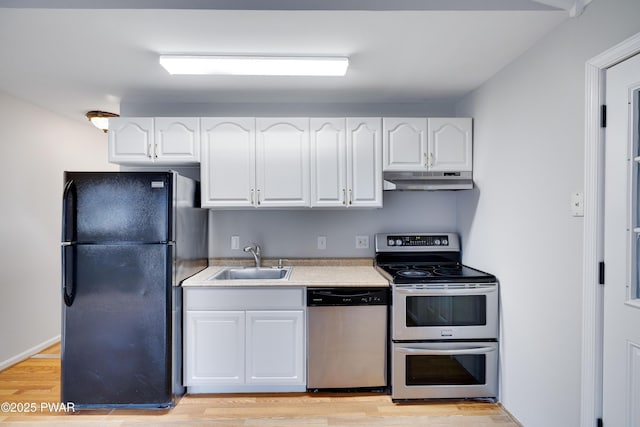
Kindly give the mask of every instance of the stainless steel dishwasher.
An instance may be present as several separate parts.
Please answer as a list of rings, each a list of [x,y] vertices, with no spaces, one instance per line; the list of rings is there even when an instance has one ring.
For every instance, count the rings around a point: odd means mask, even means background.
[[[311,288],[307,290],[308,322],[308,359],[307,386],[308,390],[329,389],[383,389],[387,387],[388,320],[389,292],[387,288]]]

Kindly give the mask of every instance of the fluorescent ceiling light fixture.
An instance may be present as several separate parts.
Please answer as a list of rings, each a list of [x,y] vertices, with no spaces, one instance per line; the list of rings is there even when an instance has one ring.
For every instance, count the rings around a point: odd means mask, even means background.
[[[232,75],[294,76],[345,76],[349,61],[347,57],[313,57],[291,56],[280,57],[274,56],[195,56],[173,55],[160,55],[159,63],[171,74],[179,74],[200,75],[209,74]]]

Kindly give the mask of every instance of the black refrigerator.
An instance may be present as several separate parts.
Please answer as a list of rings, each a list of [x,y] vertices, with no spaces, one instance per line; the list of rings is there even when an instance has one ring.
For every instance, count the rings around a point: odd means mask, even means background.
[[[138,408],[171,408],[185,391],[182,385],[182,298],[181,281],[207,267],[207,210],[199,208],[199,190],[197,182],[173,172],[64,172],[62,234],[62,310],[61,401],[86,409],[127,407]]]

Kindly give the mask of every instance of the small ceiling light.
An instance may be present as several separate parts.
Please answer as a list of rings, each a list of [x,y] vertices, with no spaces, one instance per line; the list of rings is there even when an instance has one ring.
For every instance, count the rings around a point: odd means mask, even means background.
[[[171,74],[180,74],[199,75],[210,74],[233,75],[291,76],[345,76],[349,61],[348,57],[313,57],[291,56],[280,57],[276,56],[195,56],[173,55],[160,55],[159,63]]]
[[[99,111],[88,111],[85,115],[92,124],[99,129],[103,130],[104,134],[108,132],[108,119],[114,117],[119,117],[119,115],[114,113]]]

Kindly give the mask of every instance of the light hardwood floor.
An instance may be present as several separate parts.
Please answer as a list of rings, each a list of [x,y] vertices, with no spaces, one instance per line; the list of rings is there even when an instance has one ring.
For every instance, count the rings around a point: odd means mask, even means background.
[[[436,427],[462,426],[467,427],[517,427],[521,426],[499,405],[485,402],[463,401],[425,402],[394,405],[388,395],[375,394],[297,393],[248,395],[244,394],[188,395],[182,398],[174,409],[159,411],[121,410],[77,411],[73,414],[55,410],[52,406],[59,402],[60,348],[58,343],[37,355],[0,372],[0,424],[4,426],[46,425],[51,426],[85,425],[90,426],[166,426],[173,425],[225,427],[417,427],[425,426]],[[11,412],[11,410],[27,410],[27,413]]]

